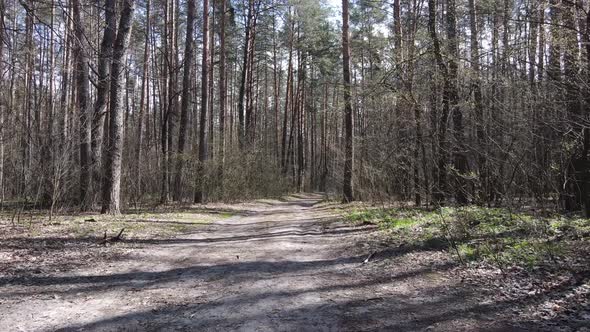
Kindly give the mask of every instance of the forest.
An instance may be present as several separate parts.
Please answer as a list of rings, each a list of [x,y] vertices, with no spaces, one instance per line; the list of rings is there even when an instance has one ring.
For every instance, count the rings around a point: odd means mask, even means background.
[[[557,326],[580,332],[590,318],[590,84],[590,1],[579,0],[0,0],[0,179],[0,310],[0,325],[12,330],[246,330],[485,330],[489,328],[535,330],[552,330]],[[64,307],[65,297],[101,315],[69,322],[62,313],[19,323],[21,315],[43,310],[52,304],[37,297],[53,296],[67,315],[85,315]],[[210,294],[198,303],[186,298],[200,287],[183,293],[179,273],[194,283],[246,298],[221,299]],[[367,298],[382,278],[403,279],[403,290]],[[107,311],[98,300],[118,301],[130,292],[138,292],[123,313]],[[319,287],[304,291],[337,303],[329,306],[297,292],[308,283]],[[366,289],[345,270],[360,261]],[[425,304],[402,299],[414,286],[422,298],[437,298]],[[236,282],[256,281],[245,290],[219,282],[226,274]],[[347,321],[342,314],[351,307],[367,309],[373,321],[364,320],[360,309]],[[514,292],[497,302],[498,277]],[[166,303],[155,285],[177,290]],[[463,297],[471,307],[438,307]],[[292,280],[305,270],[323,281]],[[349,285],[360,303],[341,301]],[[266,294],[266,287],[284,288],[284,293]],[[284,310],[270,313],[275,297]],[[280,279],[263,285],[267,272]],[[476,315],[484,312],[497,314],[488,321]],[[405,308],[393,318],[387,313],[397,308]],[[213,316],[197,322],[193,315]],[[19,300],[32,308],[22,312]],[[453,296],[440,298],[451,287]],[[127,261],[130,267],[112,267]]]
[[[117,213],[123,207],[145,202],[226,201],[268,196],[295,191],[341,191],[345,200],[409,200],[421,204],[535,205],[588,213],[588,161],[589,39],[587,7],[583,1],[393,1],[359,1],[351,6],[349,27],[341,26],[340,4],[304,1],[137,1],[5,1],[2,5],[2,83],[0,142],[0,183],[3,202],[15,202],[42,207],[77,206],[86,211],[101,206],[104,212]],[[348,29],[348,57],[343,51],[342,29]]]

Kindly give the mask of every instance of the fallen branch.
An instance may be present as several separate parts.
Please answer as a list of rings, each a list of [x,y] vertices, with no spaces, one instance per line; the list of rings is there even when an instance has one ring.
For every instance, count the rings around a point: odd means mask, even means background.
[[[362,262],[364,263],[368,263],[375,254],[377,252],[371,252],[367,258]]]
[[[105,230],[104,236],[102,240],[99,243],[99,245],[105,245],[108,243],[112,243],[120,241],[125,228],[122,228],[119,233],[115,236],[113,237],[107,238],[107,231]]]
[[[125,228],[122,228],[116,237],[112,238],[112,241],[115,242],[120,240],[121,238],[122,233],[124,232]]]

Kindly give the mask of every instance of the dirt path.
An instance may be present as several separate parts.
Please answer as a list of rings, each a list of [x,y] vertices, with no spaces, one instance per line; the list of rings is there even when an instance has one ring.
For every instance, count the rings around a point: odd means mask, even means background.
[[[163,330],[212,331],[269,331],[446,330],[495,330],[505,329],[489,304],[481,303],[447,274],[451,264],[444,253],[422,254],[400,249],[377,254],[367,265],[362,263],[372,250],[366,242],[376,230],[370,226],[352,226],[335,220],[333,209],[315,205],[322,197],[312,195],[281,201],[267,201],[241,206],[238,215],[204,227],[200,232],[169,240],[146,241],[145,246],[123,261],[101,264],[69,273],[0,281],[0,331],[159,331]]]

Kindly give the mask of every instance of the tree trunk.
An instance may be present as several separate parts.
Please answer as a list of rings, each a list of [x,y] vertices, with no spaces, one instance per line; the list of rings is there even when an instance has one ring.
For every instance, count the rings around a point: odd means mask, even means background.
[[[159,100],[160,108],[160,121],[161,167],[161,182],[160,203],[163,204],[167,203],[169,199],[169,176],[170,172],[169,165],[169,138],[172,136],[168,134],[171,120],[171,102],[170,89],[172,77],[171,72],[170,54],[172,49],[170,45],[171,24],[170,24],[172,13],[170,4],[171,0],[164,1],[164,20],[163,33],[161,34],[162,46],[164,53],[161,66],[162,82],[160,86]]]
[[[288,151],[287,143],[288,145],[287,138],[288,112],[290,107],[290,103],[293,87],[292,81],[293,77],[293,24],[289,23],[290,28],[289,31],[289,51],[287,71],[286,87],[285,100],[285,104],[283,120],[282,140],[281,159],[281,164],[284,175],[285,173],[286,175],[288,166],[287,163],[287,149]],[[289,7],[289,18],[291,18],[290,15],[291,11]]]
[[[208,123],[207,138],[208,142],[207,159],[213,159],[214,127],[214,114],[213,110],[214,100],[214,83],[213,83],[215,51],[215,10],[214,1],[216,0],[211,0],[210,5],[212,15],[209,20],[210,24],[209,43],[209,57],[208,80],[209,84],[208,85],[209,89],[208,98]]]
[[[191,74],[193,61],[194,25],[196,14],[196,7],[195,0],[187,0],[187,25],[184,60],[183,85],[181,107],[181,113],[177,155],[177,163],[175,177],[174,195],[173,199],[176,201],[180,201],[182,197],[182,175],[185,159],[184,154],[187,131],[189,109],[190,105],[190,96]]]
[[[225,44],[226,37],[225,32],[227,16],[226,17],[227,5],[227,0],[219,0],[221,12],[220,13],[220,35],[219,66],[219,110],[220,108],[219,117],[219,163],[218,176],[221,193],[223,194],[223,177],[225,158],[225,128],[226,106],[227,91],[226,88],[226,48]]]
[[[124,94],[123,77],[125,69],[125,56],[129,44],[133,20],[135,5],[134,0],[123,0],[123,4],[116,39],[114,45],[111,71],[110,102],[109,134],[104,175],[102,213],[116,214],[120,214],[120,196],[123,141],[123,100]]]
[[[528,71],[529,82],[532,88],[534,87],[536,75],[535,74],[536,65],[537,37],[537,27],[539,19],[537,14],[539,13],[537,9],[538,5],[536,1],[531,1],[530,6],[528,10],[531,18],[531,22],[529,22],[529,44],[528,51],[529,73]]]
[[[249,59],[249,54],[251,38],[250,36],[251,32],[252,16],[252,5],[253,0],[248,0],[249,2],[248,10],[245,29],[245,34],[243,55],[242,70],[241,74],[239,91],[238,102],[238,139],[239,147],[243,148],[245,140],[245,126],[244,122],[245,108],[244,102],[245,97]]]
[[[273,36],[272,40],[273,44],[273,98],[274,122],[273,128],[274,132],[273,140],[274,146],[274,153],[276,164],[280,166],[280,152],[279,152],[281,140],[280,139],[280,127],[279,123],[280,95],[279,97],[280,85],[279,72],[281,69],[278,59],[277,50],[277,33],[273,32]],[[277,17],[273,16],[273,31],[277,31],[276,30],[276,18]]]
[[[166,131],[167,135],[166,142],[167,146],[166,150],[168,154],[166,158],[167,164],[165,167],[166,171],[166,190],[162,192],[161,203],[167,203],[170,199],[170,189],[175,161],[173,153],[174,149],[175,134],[175,130],[177,119],[177,111],[179,107],[177,90],[178,78],[178,74],[177,65],[179,61],[178,56],[178,31],[177,27],[178,17],[178,0],[170,0],[170,7],[168,25],[169,50],[168,51],[168,90],[167,125]]]
[[[135,187],[136,193],[136,200],[142,197],[142,161],[143,153],[144,135],[143,131],[144,123],[146,117],[146,113],[149,114],[149,84],[148,80],[149,68],[150,33],[151,29],[151,0],[146,0],[146,29],[143,60],[143,73],[141,87],[140,106],[137,131],[136,166],[135,173],[136,171],[136,183]],[[149,126],[147,132],[149,133]],[[149,124],[149,118],[148,119],[148,124]]]
[[[430,185],[428,172],[426,150],[424,141],[423,124],[423,118],[421,106],[417,104],[414,95],[414,82],[415,62],[409,60],[407,74],[407,87],[412,98],[411,102],[414,115],[415,128],[416,132],[416,137],[414,149],[414,167],[415,205],[419,207],[422,203],[421,191],[426,193],[426,197],[429,198]],[[415,40],[418,27],[418,13],[419,7],[416,0],[414,0],[410,23],[410,28],[408,32],[408,43],[407,47],[408,59],[413,59],[415,55]],[[423,176],[420,180],[420,166],[422,169]]]
[[[5,153],[4,130],[4,126],[7,110],[8,110],[6,96],[0,96],[0,209],[3,209],[4,199],[4,175],[5,169],[4,165]],[[4,59],[4,45],[8,43],[7,38],[7,34],[5,20],[6,9],[4,0],[0,0],[0,59]],[[0,63],[0,72],[4,73],[4,63]],[[2,80],[0,88],[5,89],[6,87]],[[53,34],[52,32],[51,47],[53,47]],[[53,22],[53,10],[52,12],[52,24]],[[53,70],[53,64],[52,62],[51,70]]]
[[[72,0],[74,32],[76,40],[75,45],[76,71],[77,101],[77,106],[79,114],[80,138],[80,205],[82,210],[87,210],[91,208],[91,194],[90,190],[91,182],[91,123],[89,105],[89,69],[88,60],[84,46],[85,34],[81,12],[80,0]]]
[[[566,28],[562,33],[561,39],[564,44],[563,52],[564,80],[563,88],[567,113],[566,117],[569,123],[562,129],[560,133],[565,141],[575,145],[578,137],[582,137],[582,142],[584,139],[584,117],[581,111],[579,86],[583,86],[583,81],[578,80],[578,66],[577,62],[578,46],[578,35],[576,31],[575,11],[574,4],[569,2],[563,2],[563,23]],[[564,192],[562,193],[564,207],[566,211],[578,211],[582,208],[583,200],[582,194],[584,185],[582,179],[586,170],[584,151],[584,143],[578,144],[579,147],[570,153],[564,174],[565,182],[563,186]]]
[[[101,178],[101,167],[103,142],[104,124],[104,117],[107,111],[107,104],[109,96],[109,79],[114,40],[116,36],[116,0],[105,0],[105,17],[106,25],[101,43],[98,64],[98,71],[96,99],[94,106],[92,121],[92,142],[91,146],[92,152],[92,165],[94,182],[97,187],[102,183]]]
[[[583,130],[583,143],[581,151],[580,162],[581,167],[580,181],[583,211],[586,218],[590,218],[590,143],[590,128],[586,127]],[[586,39],[587,75],[586,81],[590,82],[590,44]],[[584,113],[585,118],[588,119],[590,115],[590,91],[586,90],[585,106]],[[588,12],[586,18],[586,37],[590,39],[590,12]]]
[[[304,99],[305,91],[305,75],[304,64],[305,60],[303,58],[302,52],[300,52],[298,58],[298,75],[297,84],[298,88],[297,117],[297,174],[296,181],[297,191],[300,192],[303,190],[304,155],[304,150],[305,148],[303,140],[305,103]]]
[[[394,55],[395,65],[398,69],[402,64],[402,36],[401,19],[401,15],[400,0],[393,0],[393,8],[394,30]]]
[[[428,0],[428,7],[429,12],[428,23],[428,28],[433,44],[433,51],[438,70],[443,75],[443,107],[441,116],[438,125],[438,157],[436,174],[437,176],[437,183],[434,194],[434,199],[440,203],[445,199],[447,188],[447,179],[448,145],[446,135],[448,115],[449,115],[449,83],[447,67],[442,56],[441,48],[436,29],[436,4],[435,0]],[[436,102],[433,102],[433,106],[436,107]],[[436,125],[436,120],[432,122]]]
[[[458,83],[458,45],[456,25],[456,7],[455,0],[447,0],[447,31],[449,60],[448,71],[448,79],[449,83],[448,88],[448,97],[450,110],[452,115],[455,143],[453,164],[456,172],[455,179],[456,183],[455,192],[455,196],[457,204],[466,204],[468,200],[467,198],[465,178],[468,172],[466,154],[462,112],[459,106]]]
[[[469,12],[471,36],[470,35],[471,64],[474,78],[472,84],[475,112],[477,148],[477,163],[480,181],[479,179],[481,189],[478,194],[479,201],[487,201],[485,193],[488,191],[487,186],[486,153],[486,148],[484,128],[483,103],[483,95],[481,87],[479,53],[479,39],[477,15],[475,0],[469,0]]]
[[[201,104],[199,128],[199,138],[198,159],[196,176],[195,180],[196,188],[194,199],[194,203],[203,203],[204,199],[204,164],[206,160],[207,147],[206,146],[206,138],[205,134],[206,126],[208,102],[208,52],[208,44],[209,40],[208,36],[209,30],[209,0],[203,0],[203,37],[202,60],[202,72],[201,78],[202,82],[201,87]]]
[[[349,33],[349,0],[342,0],[342,42],[343,64],[344,96],[345,108],[344,106],[345,130],[345,142],[344,161],[343,184],[343,202],[350,202],[354,200],[353,195],[352,177],[353,167],[353,113],[351,99],[352,99],[351,90],[350,56]]]

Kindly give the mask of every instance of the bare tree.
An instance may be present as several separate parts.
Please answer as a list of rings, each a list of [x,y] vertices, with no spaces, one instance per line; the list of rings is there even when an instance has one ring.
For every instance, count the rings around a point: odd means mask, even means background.
[[[85,45],[86,36],[82,22],[80,0],[73,0],[72,2],[75,43],[76,73],[77,101],[77,105],[79,114],[80,132],[80,198],[82,210],[87,210],[91,208],[91,121],[89,105],[89,68]]]
[[[104,31],[100,47],[97,72],[97,84],[96,99],[94,105],[94,111],[92,119],[92,165],[94,172],[94,182],[97,187],[102,183],[101,174],[101,167],[103,143],[104,123],[105,116],[107,109],[107,104],[109,96],[109,80],[113,50],[113,45],[116,34],[116,0],[106,0],[104,8],[106,25]]]
[[[343,202],[350,202],[354,200],[353,195],[352,179],[353,165],[353,115],[351,97],[351,75],[350,71],[349,18],[349,5],[348,0],[342,0],[342,43],[343,65],[344,89],[344,122],[345,126],[344,161],[343,188]]]
[[[226,71],[226,30],[227,12],[227,0],[219,0],[220,4],[220,29],[219,36],[220,34],[219,67],[219,159],[219,169],[218,171],[221,191],[223,189],[223,177],[225,158],[225,131],[227,94]]]
[[[455,179],[456,183],[455,194],[456,202],[460,204],[466,204],[468,201],[466,184],[464,178],[467,176],[468,168],[466,156],[466,152],[463,123],[463,116],[461,108],[459,106],[458,77],[458,40],[456,22],[456,4],[455,0],[447,0],[447,40],[449,58],[448,73],[448,93],[449,107],[452,115],[453,125],[453,131],[455,142],[455,149],[453,159],[453,164],[456,172]]]
[[[177,201],[181,200],[182,188],[181,184],[184,165],[184,156],[186,140],[190,101],[191,71],[193,63],[194,25],[196,13],[196,9],[195,0],[187,0],[187,26],[185,46],[184,64],[183,83],[180,126],[178,142],[178,157],[175,177],[174,200]]]
[[[201,104],[199,128],[199,137],[198,160],[196,176],[196,186],[194,198],[194,203],[202,203],[204,199],[204,164],[207,158],[206,135],[205,137],[208,101],[208,53],[208,44],[209,40],[208,36],[209,30],[209,0],[203,0],[203,43],[202,52],[201,93]]]
[[[114,47],[111,71],[111,81],[110,90],[111,94],[110,105],[109,128],[109,137],[106,157],[104,182],[103,187],[103,192],[102,213],[119,214],[120,209],[121,175],[123,144],[123,102],[124,92],[123,77],[125,70],[125,57],[130,40],[135,4],[135,0],[123,0],[121,15]]]
[[[136,199],[140,198],[142,194],[142,163],[144,139],[144,124],[147,112],[149,115],[149,84],[148,80],[149,68],[150,35],[151,29],[151,0],[146,0],[146,27],[144,48],[143,61],[143,75],[142,77],[140,98],[139,115],[137,130],[136,164],[135,173],[136,171]],[[149,125],[149,118],[147,122]]]

